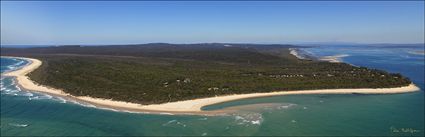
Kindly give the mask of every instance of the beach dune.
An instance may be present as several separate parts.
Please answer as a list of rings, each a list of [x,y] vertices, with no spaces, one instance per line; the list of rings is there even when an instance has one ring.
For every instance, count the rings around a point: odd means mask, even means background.
[[[36,84],[34,81],[30,80],[27,74],[41,66],[42,62],[39,60],[31,58],[15,57],[9,57],[12,58],[17,58],[26,60],[30,62],[25,66],[20,69],[2,74],[4,76],[16,77],[18,84],[23,88],[32,91],[40,92],[62,97],[72,100],[88,103],[96,106],[116,109],[130,111],[154,113],[162,113],[185,114],[208,114],[212,111],[204,111],[200,109],[203,107],[209,105],[242,99],[262,97],[284,95],[309,94],[351,94],[355,93],[364,94],[392,94],[419,91],[419,88],[413,84],[413,83],[407,86],[394,88],[380,88],[374,89],[370,88],[358,89],[330,89],[310,90],[288,91],[280,91],[265,93],[258,93],[242,94],[222,96],[189,100],[160,104],[144,105],[107,99],[96,98],[85,96],[74,96],[64,92],[59,89],[50,88],[46,86]]]

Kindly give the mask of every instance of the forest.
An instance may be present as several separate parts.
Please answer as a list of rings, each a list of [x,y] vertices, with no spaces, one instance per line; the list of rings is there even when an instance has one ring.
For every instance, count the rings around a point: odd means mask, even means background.
[[[31,57],[43,61],[42,66],[29,74],[29,78],[40,84],[60,89],[75,96],[88,96],[144,104],[154,104],[200,98],[234,94],[313,89],[364,88],[385,88],[406,86],[411,83],[409,79],[399,74],[394,74],[379,70],[353,66],[345,63],[333,63],[311,60],[302,60],[297,58],[289,53],[289,48],[298,48],[293,45],[283,45],[211,43],[195,44],[181,44],[153,43],[151,44],[128,45],[88,46],[60,46],[29,48],[1,48],[1,55]]]

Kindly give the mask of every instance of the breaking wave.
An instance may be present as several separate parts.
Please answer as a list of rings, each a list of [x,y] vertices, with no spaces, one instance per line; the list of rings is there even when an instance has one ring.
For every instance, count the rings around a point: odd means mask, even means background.
[[[209,118],[204,117],[206,118],[200,118],[197,120],[207,120]]]
[[[2,78],[0,84],[0,90],[1,94],[5,95],[9,95],[21,97],[25,97],[29,100],[33,101],[38,100],[51,100],[56,101],[61,103],[65,103],[68,101],[65,99],[60,97],[56,97],[46,94],[30,92],[25,90],[23,90],[16,84],[15,79],[14,79],[10,77],[6,78]]]
[[[11,65],[6,66],[2,66],[2,72],[7,72],[15,70],[20,68],[24,66],[28,63],[28,61],[20,59],[14,58],[9,58],[12,60],[16,61],[16,63]]]
[[[243,114],[235,114],[234,117],[235,121],[237,125],[242,125],[246,126],[255,125],[261,125],[262,121],[263,123],[263,118],[261,113],[245,113]]]
[[[183,123],[178,121],[179,120],[171,120],[167,122],[161,125],[164,126],[177,126],[186,127],[187,125]]]
[[[16,127],[25,127],[29,126],[29,124],[25,124],[13,123],[9,123],[8,125]]]
[[[80,102],[72,100],[68,101],[74,104],[79,105],[84,107],[97,108],[97,107],[91,104]]]
[[[250,126],[252,125],[257,126],[261,125],[264,120],[262,113],[270,113],[281,110],[280,111],[284,110],[297,106],[297,104],[287,103],[265,103],[261,104],[252,104],[248,105],[236,106],[223,109],[226,110],[238,110],[236,111],[232,111],[234,112],[229,115],[232,116],[236,125],[243,126]]]

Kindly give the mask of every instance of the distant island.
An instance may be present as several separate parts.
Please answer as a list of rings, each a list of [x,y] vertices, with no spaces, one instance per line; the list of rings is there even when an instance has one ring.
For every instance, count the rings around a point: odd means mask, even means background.
[[[44,85],[47,87],[38,89],[43,90],[61,89],[68,97],[74,96],[83,101],[93,102],[102,105],[101,101],[91,101],[87,98],[96,98],[105,99],[106,104],[115,101],[136,106],[152,106],[174,102],[187,103],[187,100],[200,99],[209,99],[209,97],[228,97],[221,100],[198,104],[192,104],[198,109],[205,105],[243,98],[262,96],[279,95],[286,91],[291,94],[298,92],[302,94],[339,93],[385,93],[386,89],[390,93],[408,92],[418,90],[409,79],[399,74],[390,73],[380,70],[353,66],[345,63],[324,61],[307,59],[300,59],[293,55],[291,49],[302,48],[294,45],[268,44],[240,44],[218,43],[184,44],[152,43],[151,44],[129,45],[83,46],[60,46],[25,48],[1,48],[1,56],[23,57],[33,63],[33,69],[23,70],[9,76],[27,75],[30,80],[40,85]],[[21,81],[26,81],[23,76]],[[236,95],[233,99],[231,95]]]

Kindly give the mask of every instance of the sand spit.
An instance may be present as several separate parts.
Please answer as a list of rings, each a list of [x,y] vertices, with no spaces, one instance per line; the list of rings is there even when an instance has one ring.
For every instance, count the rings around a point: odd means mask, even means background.
[[[98,107],[103,107],[127,111],[131,111],[148,113],[171,114],[204,114],[204,115],[221,113],[221,110],[211,111],[204,111],[200,109],[203,107],[209,105],[231,101],[250,98],[285,95],[308,94],[352,94],[356,93],[361,94],[387,94],[404,93],[417,91],[421,90],[413,84],[407,86],[394,88],[380,88],[374,89],[370,88],[356,89],[331,89],[309,90],[287,91],[280,91],[265,93],[258,93],[242,94],[221,96],[189,100],[160,104],[144,105],[120,101],[115,101],[108,99],[95,98],[86,96],[74,96],[64,92],[59,89],[50,88],[46,86],[39,85],[29,79],[26,75],[41,66],[42,62],[39,60],[31,58],[15,57],[8,57],[11,58],[17,58],[26,60],[30,62],[25,66],[20,69],[2,74],[4,76],[10,76],[15,77],[20,86],[28,90],[45,93],[62,97],[73,100],[91,104]]]

